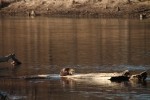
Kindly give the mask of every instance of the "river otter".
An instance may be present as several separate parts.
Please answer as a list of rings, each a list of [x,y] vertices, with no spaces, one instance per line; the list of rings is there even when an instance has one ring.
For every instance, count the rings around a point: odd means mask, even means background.
[[[0,62],[7,62],[14,57],[15,57],[15,54],[11,54],[4,56],[0,56]]]
[[[111,75],[109,80],[114,81],[127,81],[131,80],[144,81],[147,77],[147,72],[146,71],[142,72],[139,74],[134,75],[130,75],[130,72],[127,70],[124,71],[120,73],[114,73],[114,76],[113,74]],[[75,71],[74,69],[70,68],[63,68],[60,72],[60,76],[64,76],[73,75]],[[82,76],[87,77],[92,77],[87,75],[85,75],[87,76],[83,75],[81,76],[84,77]],[[102,74],[104,73],[100,73],[98,74]],[[73,77],[77,77],[79,76],[75,76]]]
[[[13,56],[12,59],[13,61],[10,63],[14,66],[16,66],[22,64],[16,57],[17,56]],[[15,55],[15,54],[14,53],[14,55]]]
[[[132,75],[130,78],[130,80],[142,81],[146,81],[145,80],[147,77],[147,72],[145,71],[143,72],[139,73],[141,74]]]
[[[124,71],[122,75],[114,76],[113,76],[109,79],[112,81],[127,81],[131,80],[140,81],[145,81],[145,80],[147,77],[147,72],[146,71],[142,72],[139,74],[131,75],[130,77],[130,74],[128,70],[127,70],[125,71]]]
[[[75,71],[74,69],[70,68],[63,68],[60,72],[60,76],[62,76],[73,75]]]
[[[130,73],[129,70],[126,70],[120,73],[117,74],[119,75],[113,76],[109,79],[112,81],[128,81],[130,77],[130,75],[129,77]]]
[[[14,60],[10,63],[14,66],[16,66],[21,64],[21,62],[17,60]]]
[[[129,70],[126,70],[122,72],[122,75],[128,77],[130,74]]]
[[[11,59],[13,61],[10,63],[14,66],[20,65],[22,63],[15,57],[17,56],[13,53],[14,54],[10,54],[6,56],[1,56],[0,58],[0,62],[7,62]]]

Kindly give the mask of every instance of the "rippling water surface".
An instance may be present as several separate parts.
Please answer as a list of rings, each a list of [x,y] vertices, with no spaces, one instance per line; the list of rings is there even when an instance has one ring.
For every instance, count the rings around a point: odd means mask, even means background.
[[[7,94],[8,98],[12,100],[81,100],[107,100],[111,99],[116,100],[148,100],[150,97],[150,79],[149,74],[146,82],[139,83],[130,81],[131,82],[122,82],[118,83],[103,79],[96,80],[92,79],[80,80],[75,80],[61,79],[59,76],[59,71],[64,67],[71,67],[75,69],[76,73],[85,74],[89,73],[112,72],[119,72],[129,69],[133,74],[138,73],[146,70],[150,75],[150,19],[143,20],[127,19],[95,19],[79,18],[81,19],[73,18],[54,18],[40,17],[34,18],[22,17],[7,17],[5,18],[0,18],[0,55],[6,55],[10,53],[16,53],[17,58],[22,61],[22,65],[17,67],[13,67],[8,63],[0,63],[0,93]],[[38,75],[41,74],[49,74],[53,78],[45,79],[32,79],[30,80],[5,78],[8,77],[16,77],[25,76]]]

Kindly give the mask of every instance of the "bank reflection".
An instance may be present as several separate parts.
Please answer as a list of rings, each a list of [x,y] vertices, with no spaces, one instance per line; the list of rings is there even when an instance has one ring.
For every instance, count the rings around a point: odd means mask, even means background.
[[[122,64],[137,65],[149,65],[149,60],[150,54],[149,56],[150,49],[149,45],[150,43],[149,24],[145,22],[140,22],[140,24],[138,20],[132,20],[124,19],[126,20],[116,19],[73,19],[65,18],[61,19],[57,18],[45,18],[44,20],[39,18],[32,19],[28,18],[24,19],[18,19],[13,19],[5,20],[1,20],[0,29],[0,46],[2,47],[0,50],[0,54],[7,54],[11,52],[15,52],[20,58],[27,69],[32,66],[36,66],[41,67],[48,65],[57,65],[61,66],[74,65],[86,65],[90,66],[103,65],[118,65]]]

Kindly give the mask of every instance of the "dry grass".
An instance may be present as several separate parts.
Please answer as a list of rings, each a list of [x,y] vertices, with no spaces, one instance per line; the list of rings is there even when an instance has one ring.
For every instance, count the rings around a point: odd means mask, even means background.
[[[12,0],[16,2],[14,2],[9,5],[6,7],[1,9],[0,13],[4,15],[4,14],[11,15],[25,15],[32,10],[33,10],[39,15],[61,16],[87,16],[102,17],[100,16],[109,17],[115,17],[130,16],[134,15],[138,16],[141,13],[147,13],[149,16],[150,8],[150,1],[148,0],[108,0]]]

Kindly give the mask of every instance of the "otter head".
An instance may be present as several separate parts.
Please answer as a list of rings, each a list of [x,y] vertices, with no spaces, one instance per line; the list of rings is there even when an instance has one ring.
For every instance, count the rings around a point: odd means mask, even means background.
[[[73,75],[75,71],[74,69],[70,68],[63,68],[60,72],[60,76],[62,76]]]
[[[20,65],[22,63],[18,61],[13,61],[10,63],[14,66]]]
[[[142,80],[143,82],[147,77],[147,72],[145,71],[140,73]]]
[[[125,70],[122,74],[124,76],[128,77],[130,74],[129,70]]]

